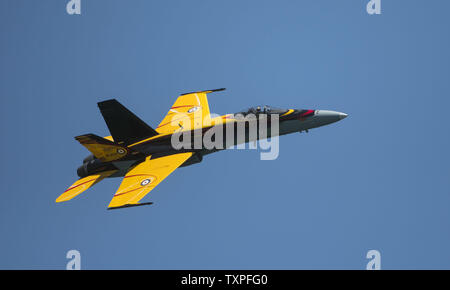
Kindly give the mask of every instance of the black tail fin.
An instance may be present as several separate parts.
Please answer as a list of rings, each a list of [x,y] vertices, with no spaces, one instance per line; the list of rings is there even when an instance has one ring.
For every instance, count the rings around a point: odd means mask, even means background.
[[[116,100],[113,99],[97,103],[111,134],[115,142],[126,146],[147,138],[158,135],[158,133],[130,111]]]

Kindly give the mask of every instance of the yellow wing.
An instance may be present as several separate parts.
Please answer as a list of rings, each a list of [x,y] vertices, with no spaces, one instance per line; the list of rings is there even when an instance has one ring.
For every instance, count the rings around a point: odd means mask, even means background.
[[[83,192],[92,186],[100,181],[116,172],[118,170],[111,170],[113,171],[108,171],[100,173],[101,174],[92,175],[82,178],[77,181],[72,185],[62,194],[56,199],[56,202],[62,202],[70,200]]]
[[[178,130],[187,129],[202,128],[202,123],[210,121],[210,112],[207,98],[207,94],[212,92],[224,90],[225,89],[219,89],[215,90],[211,90],[189,93],[179,96],[165,117],[156,129],[157,132],[161,134],[171,134]]]
[[[177,168],[185,162],[188,158],[192,156],[192,151],[187,153],[181,153],[167,156],[155,159],[146,159],[144,162],[140,163],[128,171],[123,180],[119,188],[110,203],[107,209],[111,209],[139,205],[139,201],[154,188],[171,173]]]

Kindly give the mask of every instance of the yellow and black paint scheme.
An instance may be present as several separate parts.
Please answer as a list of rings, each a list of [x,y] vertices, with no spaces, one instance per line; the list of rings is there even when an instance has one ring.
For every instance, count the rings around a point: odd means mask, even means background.
[[[254,107],[236,114],[228,114],[212,118],[207,98],[207,94],[225,89],[216,89],[189,93],[180,95],[157,127],[153,129],[121,104],[115,99],[99,102],[98,106],[112,136],[102,137],[92,134],[84,134],[74,138],[93,154],[84,159],[82,164],[77,171],[80,178],[55,200],[58,202],[68,201],[107,177],[116,177],[123,176],[123,180],[119,188],[109,204],[108,209],[114,209],[151,204],[150,202],[140,204],[140,200],[175,170],[179,167],[201,162],[204,155],[218,151],[202,149],[182,149],[178,150],[172,147],[171,138],[173,134],[187,132],[204,134],[211,127],[221,125],[224,129],[231,125],[235,130],[239,122],[247,122],[235,116],[244,116],[251,113],[257,116],[277,114],[280,122],[280,135],[301,131],[331,123],[337,120],[331,120],[317,119],[318,111],[312,110],[278,109],[267,107]],[[340,113],[340,120],[346,114]],[[245,123],[247,130],[249,124]]]
[[[103,162],[108,162],[122,159],[129,155],[132,151],[128,147],[119,145],[114,142],[104,138],[98,136],[93,134],[88,134],[79,136],[75,137],[75,139],[88,150],[98,159]]]

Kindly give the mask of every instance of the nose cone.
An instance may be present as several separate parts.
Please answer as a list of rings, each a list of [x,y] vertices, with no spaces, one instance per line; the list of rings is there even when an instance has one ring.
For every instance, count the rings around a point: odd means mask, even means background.
[[[320,124],[320,125],[324,125],[333,123],[341,120],[347,117],[348,115],[344,113],[335,111],[321,110],[317,110],[315,116]]]
[[[339,119],[341,120],[347,117],[348,115],[344,113],[339,112]]]

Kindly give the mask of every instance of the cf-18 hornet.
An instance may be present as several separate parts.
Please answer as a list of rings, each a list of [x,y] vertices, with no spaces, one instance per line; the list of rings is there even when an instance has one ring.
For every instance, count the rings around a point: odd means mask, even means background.
[[[105,178],[114,177],[123,177],[122,183],[109,204],[108,209],[114,209],[152,204],[151,202],[139,203],[146,195],[177,168],[201,162],[204,155],[253,141],[298,132],[306,132],[310,129],[333,123],[348,117],[345,113],[325,110],[281,109],[268,106],[257,106],[238,113],[219,116],[211,115],[206,94],[224,90],[216,89],[189,93],[179,96],[159,125],[154,129],[144,122],[115,99],[99,102],[98,106],[112,136],[102,137],[92,134],[85,134],[74,138],[92,153],[83,160],[83,164],[78,168],[77,173],[80,178],[55,200],[61,202],[72,199]],[[198,137],[203,138],[208,134],[211,140],[224,144],[212,148],[201,142],[199,146],[195,144]],[[174,146],[174,140],[180,141],[184,146]],[[267,128],[266,134],[259,134],[262,127]],[[271,126],[275,121],[279,123],[276,130]],[[221,136],[220,140],[214,140],[214,135]],[[211,129],[216,131],[211,138]],[[266,122],[266,126],[262,126],[262,121]],[[217,134],[222,130],[223,134]]]

